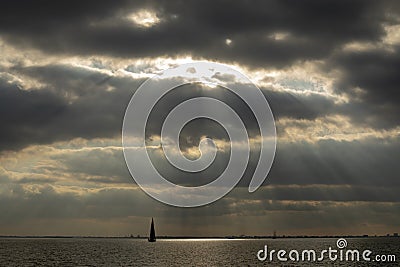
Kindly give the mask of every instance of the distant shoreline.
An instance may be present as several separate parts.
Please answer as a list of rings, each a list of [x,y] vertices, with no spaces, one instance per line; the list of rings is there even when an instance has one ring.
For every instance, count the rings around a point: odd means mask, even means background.
[[[399,236],[389,235],[391,236],[383,235],[385,236],[371,235],[337,235],[333,236],[275,236],[277,237],[271,236],[207,236],[203,237],[195,236],[158,236],[157,239],[204,239],[220,239],[224,240],[245,239],[290,239],[313,238],[399,238]],[[147,236],[134,237],[112,236],[57,236],[51,235],[47,236],[26,236],[4,235],[0,235],[0,238],[29,239],[27,238],[36,239],[146,239],[147,241]]]

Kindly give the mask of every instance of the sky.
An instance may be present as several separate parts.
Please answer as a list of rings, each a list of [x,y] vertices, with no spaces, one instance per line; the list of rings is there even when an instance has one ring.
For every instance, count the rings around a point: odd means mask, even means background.
[[[230,235],[272,235],[274,230],[280,235],[392,234],[400,231],[400,163],[400,98],[400,3],[396,1],[220,1],[2,1],[0,11],[0,235],[100,235],[104,236],[147,235],[151,216],[155,218],[157,235],[225,236]],[[149,197],[134,183],[124,161],[121,140],[122,121],[127,104],[135,91],[146,79],[168,68],[196,61],[216,62],[226,64],[243,73],[262,90],[272,109],[277,130],[277,147],[275,160],[267,179],[255,193],[249,193],[247,187],[257,162],[259,143],[259,132],[253,116],[246,105],[222,87],[210,88],[198,84],[182,86],[159,102],[148,123],[146,144],[159,171],[178,184],[200,185],[210,182],[222,172],[230,153],[226,132],[216,123],[206,120],[193,121],[184,128],[180,137],[181,148],[186,157],[199,157],[199,139],[206,136],[214,139],[218,146],[217,160],[208,169],[192,176],[171,167],[160,152],[160,128],[167,113],[182,100],[197,96],[211,96],[227,103],[240,114],[249,132],[252,149],[250,161],[243,178],[235,189],[217,202],[198,208],[176,208],[161,203]]]

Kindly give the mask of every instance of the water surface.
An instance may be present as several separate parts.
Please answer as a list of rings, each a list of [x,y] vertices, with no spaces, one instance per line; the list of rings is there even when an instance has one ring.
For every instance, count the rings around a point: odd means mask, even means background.
[[[71,238],[1,238],[0,243],[0,266],[143,266],[255,266],[259,265],[280,266],[400,266],[400,238],[347,238],[348,245],[347,249],[370,250],[375,254],[395,254],[397,263],[357,262],[343,262],[337,261],[333,263],[327,259],[322,262],[280,262],[275,258],[273,262],[267,260],[262,262],[257,259],[257,252],[266,245],[271,249],[279,250],[284,249],[288,251],[295,249],[300,251],[304,249],[312,249],[319,251],[331,247],[336,249],[336,239],[332,238],[278,239],[263,239],[233,240],[229,239],[215,240],[178,240],[174,239],[168,240],[159,239],[156,243],[150,243],[145,240],[139,239]]]

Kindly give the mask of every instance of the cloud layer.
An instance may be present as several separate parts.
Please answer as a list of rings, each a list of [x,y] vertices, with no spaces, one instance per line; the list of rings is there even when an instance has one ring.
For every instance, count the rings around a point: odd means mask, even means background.
[[[133,229],[143,235],[148,229],[141,226],[151,216],[159,217],[164,227],[161,232],[175,235],[193,233],[200,235],[272,234],[263,226],[289,233],[370,233],[385,234],[399,226],[398,166],[400,123],[399,119],[400,19],[400,4],[394,1],[306,1],[299,2],[287,1],[198,1],[114,1],[106,3],[95,1],[41,1],[29,2],[3,1],[0,16],[0,116],[2,125],[0,135],[0,190],[1,234],[122,234],[115,228],[120,224],[125,234]],[[214,138],[220,149],[216,162],[207,170],[189,178],[188,173],[176,171],[160,152],[159,136],[162,123],[167,113],[177,104],[192,97],[209,96],[225,101],[242,117],[251,138],[252,151],[249,166],[237,189],[219,202],[199,209],[181,210],[162,205],[146,196],[132,181],[123,160],[120,136],[124,112],[130,98],[140,84],[153,74],[175,65],[196,60],[220,62],[230,65],[244,73],[259,86],[270,104],[276,120],[278,143],[276,158],[269,177],[260,191],[249,195],[246,190],[257,160],[259,151],[258,127],[248,107],[234,95],[221,88],[210,89],[200,85],[190,85],[179,88],[158,103],[147,126],[147,144],[159,171],[168,176],[170,180],[181,184],[197,185],[209,182],[221,173],[229,157],[229,141],[225,131],[215,123],[205,120],[194,121],[184,128],[180,137],[182,151],[189,157],[199,156],[198,143],[203,136]],[[235,83],[234,77],[220,77],[228,83]],[[236,222],[226,227],[226,218],[234,218]],[[200,225],[199,221],[206,221],[214,226]]]

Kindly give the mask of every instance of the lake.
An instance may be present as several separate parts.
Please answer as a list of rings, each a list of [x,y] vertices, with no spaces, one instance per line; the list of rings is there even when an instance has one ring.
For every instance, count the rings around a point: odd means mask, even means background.
[[[0,266],[132,266],[255,266],[259,265],[278,266],[334,266],[399,266],[400,254],[400,238],[388,237],[380,237],[378,238],[347,238],[347,249],[357,249],[361,252],[368,249],[372,251],[370,258],[374,260],[374,255],[395,255],[396,263],[367,262],[363,261],[353,262],[337,260],[333,262],[326,256],[323,261],[303,262],[288,261],[284,262],[278,261],[275,253],[272,261],[266,260],[262,262],[257,257],[257,253],[267,245],[268,250],[287,250],[286,259],[290,250],[298,250],[301,256],[302,250],[316,250],[319,257],[320,251],[330,248],[337,249],[336,238],[272,239],[180,239],[159,239],[154,244],[142,239],[82,238],[0,238]]]

